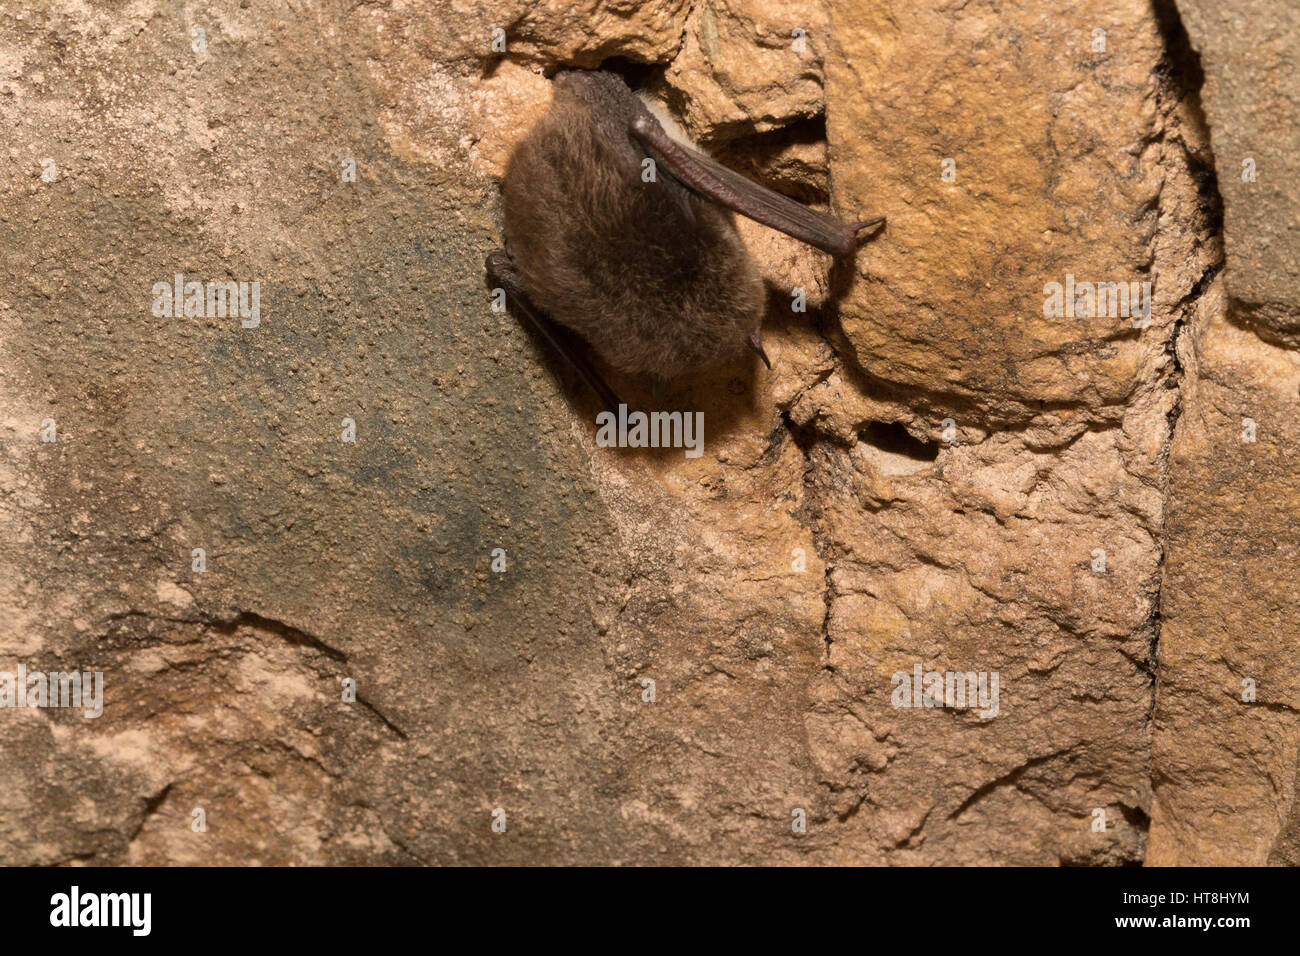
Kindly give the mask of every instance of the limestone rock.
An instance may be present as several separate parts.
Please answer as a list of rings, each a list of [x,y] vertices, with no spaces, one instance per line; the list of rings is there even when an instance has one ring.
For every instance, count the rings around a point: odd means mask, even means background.
[[[1293,446],[1300,367],[1295,328],[1298,301],[1295,160],[1295,125],[1284,118],[1293,112],[1298,93],[1289,55],[1297,32],[1296,10],[1287,3],[1180,4],[1191,45],[1198,49],[1222,207],[1226,267],[1207,284],[1179,341],[1178,353],[1187,372],[1170,453],[1154,747],[1155,797],[1148,862],[1159,865],[1251,865],[1300,863],[1300,810],[1296,798],[1297,745],[1295,656],[1283,635],[1296,631],[1296,612],[1286,596],[1300,543],[1296,522],[1297,462]],[[1252,183],[1243,164],[1246,155],[1255,160],[1259,174]]]
[[[828,41],[826,32],[827,10],[822,3],[803,0],[793,3],[770,0],[702,0],[693,7],[682,48],[666,69],[658,90],[681,117],[687,130],[710,143],[742,135],[782,129],[800,120],[817,118],[823,113],[822,57]]]
[[[1295,404],[1300,388],[1300,354],[1270,344],[1226,320],[1225,284],[1219,279],[1197,314],[1186,356],[1193,368],[1172,446],[1164,579],[1154,757],[1158,778],[1149,862],[1158,865],[1255,865],[1299,862],[1293,838],[1288,848],[1284,831],[1296,829],[1297,701],[1300,694],[1294,650],[1280,635],[1294,632],[1300,617],[1288,595],[1300,546],[1294,507],[1300,487],[1293,442],[1300,424]]]
[[[855,359],[869,376],[916,393],[931,406],[1002,424],[1024,424],[1041,410],[1090,421],[1116,420],[1156,363],[1168,333],[1168,316],[1154,310],[1151,327],[1139,332],[1126,314],[1044,316],[1047,283],[1153,281],[1155,295],[1181,283],[1178,277],[1157,273],[1153,252],[1163,179],[1158,67],[1164,47],[1147,3],[1078,5],[1049,18],[1035,2],[952,11],[943,4],[835,4],[831,27],[833,46],[827,60],[828,133],[836,207],[847,213],[887,214],[889,226],[863,249],[843,279],[840,316]],[[1106,24],[1105,50],[1094,51],[1092,28]]]

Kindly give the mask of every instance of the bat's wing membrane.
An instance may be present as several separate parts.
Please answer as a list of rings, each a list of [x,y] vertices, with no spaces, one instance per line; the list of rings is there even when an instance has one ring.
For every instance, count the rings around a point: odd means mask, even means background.
[[[850,256],[855,249],[857,233],[862,229],[883,222],[884,216],[851,224],[813,209],[737,174],[706,155],[671,138],[651,115],[640,115],[631,122],[630,133],[643,146],[677,179],[689,188],[739,214],[769,226],[835,256]]]
[[[596,395],[605,409],[617,413],[620,404],[624,404],[617,394],[610,388],[588,358],[583,344],[571,333],[552,322],[533,306],[518,279],[518,273],[508,254],[501,249],[488,255],[485,263],[486,271],[494,283],[505,291],[509,299],[516,309],[543,338],[570,363]]]

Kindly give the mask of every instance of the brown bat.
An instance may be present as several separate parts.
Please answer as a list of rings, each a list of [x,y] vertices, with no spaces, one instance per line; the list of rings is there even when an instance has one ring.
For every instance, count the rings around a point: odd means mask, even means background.
[[[839,257],[852,255],[859,230],[884,222],[883,216],[849,224],[746,179],[669,134],[618,75],[600,71],[566,71],[555,76],[552,108],[516,147],[508,163],[504,185],[505,251],[492,252],[485,262],[490,278],[505,291],[516,307],[577,369],[608,409],[621,402],[589,362],[577,334],[616,370],[653,375],[657,383],[728,358],[749,347],[771,368],[759,335],[766,294],[758,271],[736,230],[731,210]]]

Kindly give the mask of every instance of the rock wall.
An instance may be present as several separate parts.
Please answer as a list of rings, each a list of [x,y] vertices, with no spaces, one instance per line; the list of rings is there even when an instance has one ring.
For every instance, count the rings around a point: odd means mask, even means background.
[[[1295,863],[1300,851],[1292,569],[1297,559],[1297,293],[1294,13],[1279,0],[960,4],[940,0],[276,3],[138,1],[124,7],[17,0],[0,13],[0,423],[0,671],[102,671],[103,716],[66,708],[0,708],[0,863],[696,863],[1071,864]],[[696,139],[747,176],[845,214],[888,215],[888,227],[844,264],[748,221],[739,224],[769,286],[764,336],[774,370],[748,360],[673,384],[665,406],[705,412],[705,455],[596,447],[591,398],[546,346],[493,306],[481,262],[500,242],[499,182],[512,145],[546,109],[554,70],[605,65],[658,96]],[[898,707],[917,670],[996,677],[992,707]],[[257,316],[159,305],[178,273],[184,281],[259,283]],[[1092,282],[1148,290],[1146,314],[1051,306],[1050,288]],[[648,383],[618,379],[623,394],[647,402]]]
[[[1178,5],[1204,73],[1203,99],[1222,197],[1226,261],[1184,329],[1187,376],[1170,455],[1159,676],[1153,754],[1155,794],[1149,861],[1155,864],[1300,864],[1300,806],[1296,805],[1297,729],[1300,689],[1294,640],[1300,621],[1291,593],[1300,545],[1295,509],[1300,488],[1294,443],[1300,394],[1297,319],[1300,314],[1299,162],[1293,148],[1300,87],[1291,62],[1300,30],[1300,12],[1292,5],[1257,2],[1218,4],[1181,0]]]

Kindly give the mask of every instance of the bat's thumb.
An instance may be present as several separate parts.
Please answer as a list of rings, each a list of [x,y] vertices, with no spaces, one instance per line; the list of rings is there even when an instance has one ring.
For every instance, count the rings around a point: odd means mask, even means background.
[[[885,216],[881,216],[866,220],[859,221],[853,224],[852,229],[855,235],[864,229],[874,226],[884,224],[886,220]]]

